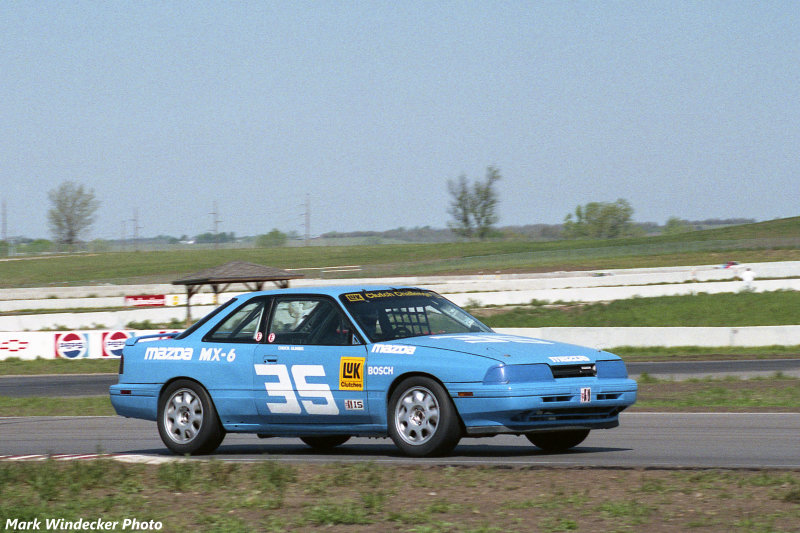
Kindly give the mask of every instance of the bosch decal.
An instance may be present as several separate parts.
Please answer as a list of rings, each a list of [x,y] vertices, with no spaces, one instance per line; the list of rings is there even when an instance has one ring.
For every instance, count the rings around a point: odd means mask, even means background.
[[[368,375],[394,375],[394,367],[390,366],[369,366],[368,369]]]

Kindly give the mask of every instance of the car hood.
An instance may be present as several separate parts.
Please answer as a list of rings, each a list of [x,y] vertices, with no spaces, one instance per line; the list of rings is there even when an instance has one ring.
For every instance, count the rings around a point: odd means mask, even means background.
[[[463,334],[449,334],[414,337],[388,342],[381,344],[401,345],[455,351],[490,358],[506,364],[532,364],[537,363],[558,364],[593,363],[597,360],[619,359],[615,355],[596,349],[575,345],[527,337],[489,333],[467,333]]]

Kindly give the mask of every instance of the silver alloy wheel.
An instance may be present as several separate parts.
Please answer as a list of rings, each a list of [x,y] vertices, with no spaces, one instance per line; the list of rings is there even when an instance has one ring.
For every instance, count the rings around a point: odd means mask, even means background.
[[[397,402],[395,412],[395,423],[398,434],[407,443],[413,445],[420,445],[429,441],[435,434],[439,424],[440,414],[439,405],[435,396],[429,389],[421,386],[414,386],[406,391]]]
[[[195,392],[187,388],[181,388],[174,392],[167,402],[164,410],[163,419],[164,425],[171,439],[177,443],[184,444],[191,442],[198,435],[203,423],[203,407],[200,399]]]

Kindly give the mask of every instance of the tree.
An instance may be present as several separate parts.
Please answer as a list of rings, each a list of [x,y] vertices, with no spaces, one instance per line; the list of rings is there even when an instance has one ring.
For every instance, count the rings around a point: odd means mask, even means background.
[[[624,199],[619,199],[615,202],[591,202],[583,206],[577,206],[574,214],[567,214],[564,221],[564,233],[567,238],[615,238],[635,235],[635,228],[631,221],[634,210],[628,201]]]
[[[274,229],[266,234],[259,235],[256,239],[255,243],[257,247],[261,248],[272,247],[280,247],[285,245],[288,238],[286,234],[276,229]]]
[[[476,236],[481,239],[489,238],[493,233],[493,226],[499,219],[496,213],[497,206],[499,202],[495,188],[495,183],[501,179],[500,171],[491,165],[487,169],[485,181],[481,182],[476,180],[470,189],[465,175],[460,175],[457,181],[448,180],[448,190],[452,198],[448,212],[454,219],[447,224],[454,233],[469,238]]]
[[[222,243],[235,242],[236,238],[234,232],[221,232],[219,233],[207,232],[202,234],[195,236],[194,241],[199,244],[213,244]]]
[[[448,213],[453,217],[453,221],[448,222],[448,226],[455,234],[465,237],[472,237],[474,233],[474,226],[471,214],[473,202],[467,183],[466,176],[462,174],[459,176],[458,183],[448,179],[448,188],[449,192],[452,197]]]
[[[692,227],[687,221],[674,216],[669,218],[664,228],[663,233],[665,235],[674,235],[688,232],[692,231]]]
[[[494,184],[501,179],[500,172],[495,168],[490,165],[487,169],[486,178],[484,182],[475,182],[473,189],[473,218],[475,223],[477,236],[481,239],[487,238],[492,234],[493,226],[499,218],[496,214],[496,209],[498,202],[497,194],[494,188]]]
[[[96,200],[92,189],[84,189],[83,185],[70,181],[65,181],[55,189],[49,191],[48,196],[52,206],[48,213],[48,222],[56,241],[68,245],[72,245],[79,241],[80,236],[88,230],[95,221],[95,213],[100,203]]]

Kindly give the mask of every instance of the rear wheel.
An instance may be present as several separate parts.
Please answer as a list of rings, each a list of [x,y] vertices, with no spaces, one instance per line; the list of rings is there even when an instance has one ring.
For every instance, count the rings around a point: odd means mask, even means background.
[[[397,447],[406,455],[418,457],[448,454],[456,446],[461,436],[461,429],[456,410],[446,390],[437,382],[430,378],[419,376],[405,379],[398,386],[390,397],[388,407],[388,432]]]
[[[585,440],[591,431],[590,430],[571,430],[533,433],[525,434],[529,441],[543,450],[549,452],[561,452],[576,446]]]
[[[179,380],[169,385],[163,392],[159,400],[157,423],[160,436],[165,445],[174,452],[180,454],[203,454],[213,452],[222,441],[225,435],[212,401],[206,390],[196,382],[185,380]]]
[[[351,438],[349,435],[335,435],[331,436],[311,436],[299,437],[303,442],[315,450],[325,451],[330,450],[344,443]]]

